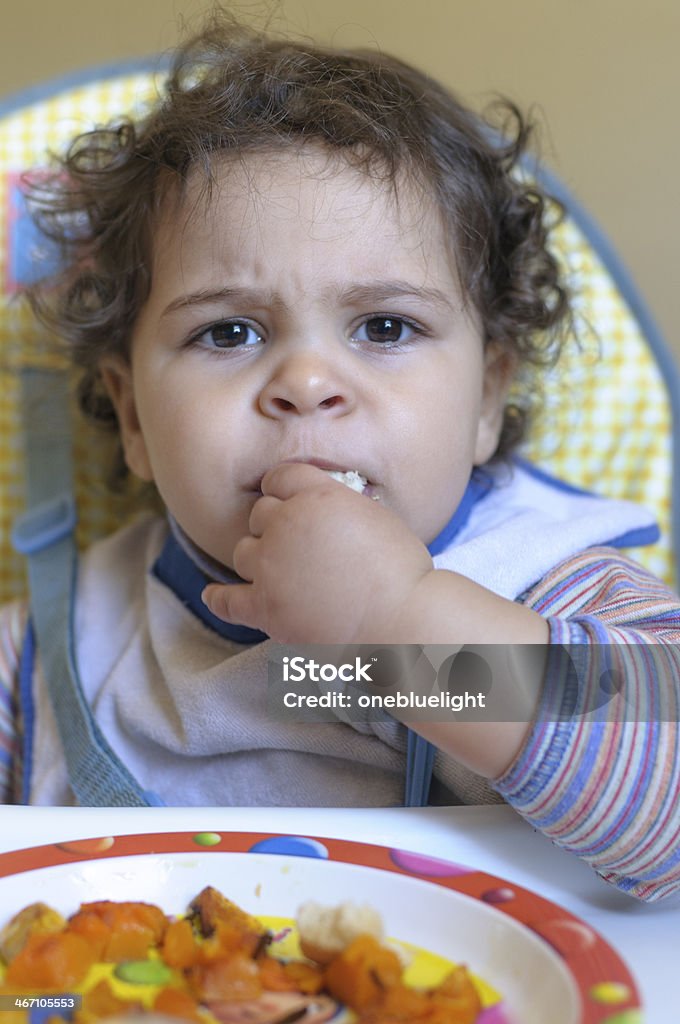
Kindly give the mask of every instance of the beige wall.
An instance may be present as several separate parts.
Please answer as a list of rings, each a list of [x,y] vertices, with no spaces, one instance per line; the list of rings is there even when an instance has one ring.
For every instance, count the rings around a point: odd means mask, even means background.
[[[282,5],[292,29],[343,44],[379,44],[440,76],[475,107],[482,107],[496,91],[505,93],[524,106],[537,105],[547,126],[542,135],[545,157],[597,217],[619,249],[676,352],[680,355],[680,262],[677,251],[680,237],[680,134],[677,111],[680,98],[680,2],[674,0],[354,0],[286,0]],[[177,38],[181,18],[194,18],[211,5],[203,0],[0,0],[3,17],[0,41],[0,97],[47,78],[104,61],[152,53],[170,47]],[[235,8],[250,17],[270,5],[244,0]]]

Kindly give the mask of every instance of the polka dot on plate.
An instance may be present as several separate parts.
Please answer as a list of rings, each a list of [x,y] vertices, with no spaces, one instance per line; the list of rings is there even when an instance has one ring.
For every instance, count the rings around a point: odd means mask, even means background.
[[[532,930],[541,936],[559,953],[566,958],[572,955],[587,952],[595,943],[595,936],[589,927],[581,922],[564,919],[557,919],[530,925]]]
[[[626,1002],[630,999],[632,994],[630,989],[627,985],[617,982],[601,982],[591,987],[589,991],[590,997],[595,1001],[604,1004],[611,1005],[615,1005]]]
[[[508,887],[500,887],[488,890],[481,895],[481,899],[485,902],[496,905],[512,901],[515,897],[515,891]]]
[[[283,836],[273,836],[256,842],[248,852],[285,855],[323,859],[328,859],[328,850],[321,842],[305,837]]]
[[[399,867],[411,873],[428,877],[452,877],[471,873],[471,869],[448,861],[398,849],[392,849],[389,854],[393,862]]]
[[[193,836],[193,842],[200,846],[208,847],[217,845],[223,840],[220,834],[213,832],[201,832]]]
[[[502,1003],[497,1003],[492,1006],[485,1008],[476,1019],[476,1024],[511,1024],[507,1015],[504,1007]]]
[[[101,837],[57,844],[57,848],[65,852],[80,855],[89,855],[104,852],[110,849],[114,844],[114,837]]]
[[[643,1015],[640,1009],[632,1008],[617,1013],[603,1020],[602,1024],[643,1024]]]

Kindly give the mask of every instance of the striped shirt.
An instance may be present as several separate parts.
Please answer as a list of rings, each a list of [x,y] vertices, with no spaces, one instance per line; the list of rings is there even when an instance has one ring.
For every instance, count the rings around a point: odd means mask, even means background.
[[[615,551],[593,548],[560,564],[522,599],[550,622],[551,644],[543,694],[534,727],[516,761],[494,787],[528,822],[558,844],[588,862],[603,878],[635,896],[650,902],[680,889],[680,602],[675,594],[645,570]]]

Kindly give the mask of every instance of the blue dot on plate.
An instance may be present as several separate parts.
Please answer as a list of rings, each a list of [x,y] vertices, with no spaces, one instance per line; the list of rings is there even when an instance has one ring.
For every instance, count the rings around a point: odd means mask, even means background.
[[[328,859],[328,851],[324,845],[316,840],[305,837],[280,835],[266,838],[257,842],[250,848],[249,852]]]

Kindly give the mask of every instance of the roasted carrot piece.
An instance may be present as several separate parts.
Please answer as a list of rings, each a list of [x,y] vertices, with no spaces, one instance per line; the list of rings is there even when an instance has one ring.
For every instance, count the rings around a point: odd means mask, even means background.
[[[197,1022],[202,1020],[197,1002],[186,990],[176,987],[169,986],[162,989],[154,999],[153,1008],[157,1013]]]
[[[96,953],[82,936],[67,930],[50,934],[31,934],[24,946],[8,965],[5,981],[6,986],[17,986],[22,989],[63,990],[82,981],[96,959]]]
[[[200,960],[200,950],[189,919],[182,919],[171,922],[168,926],[164,935],[160,951],[163,960],[171,967],[181,970],[192,966]]]
[[[259,975],[258,964],[251,958],[243,954],[237,954],[227,959],[218,959],[195,965],[187,970],[186,975],[191,992],[199,1001],[206,1002],[224,1000],[240,1001],[257,998],[262,992],[263,988]]]
[[[92,947],[96,955],[96,960],[103,960],[105,952],[111,933],[111,929],[98,914],[85,911],[81,911],[71,917],[68,923],[68,930],[82,936]]]
[[[150,948],[157,946],[161,940],[167,926],[167,918],[159,908],[153,905],[139,902],[124,902],[101,901],[82,904],[81,909],[69,920],[69,928],[78,932],[89,929],[90,934],[104,940],[98,951],[98,956],[108,962],[117,962],[127,959],[142,959],[146,957]],[[108,931],[107,937],[96,925],[93,919],[98,918]]]
[[[227,959],[231,956],[240,953],[252,958],[259,952],[262,942],[262,937],[254,932],[242,930],[239,926],[224,922],[218,922],[210,936],[201,943],[199,947],[200,959],[205,962],[216,959]]]
[[[263,988],[267,991],[295,991],[297,987],[295,981],[291,977],[286,974],[283,963],[271,956],[262,956],[256,961],[258,970],[259,978]]]
[[[403,985],[397,985],[386,990],[378,1001],[359,1014],[358,1024],[475,1024],[481,1011],[481,1005],[477,996],[463,1002],[462,1000],[452,1001],[429,992],[415,990]]]
[[[283,969],[285,973],[293,982],[297,990],[307,994],[316,994],[320,992],[323,987],[324,981],[324,973],[323,968],[316,964],[307,963],[303,961],[289,961],[284,964]]]
[[[354,1010],[360,1011],[380,1001],[386,988],[398,983],[402,973],[401,963],[395,952],[384,947],[373,937],[368,935],[360,935],[348,945],[344,951],[334,958],[326,968],[324,974],[326,986],[331,995]]]
[[[34,933],[52,933],[62,930],[66,924],[66,920],[58,912],[41,902],[36,902],[25,907],[11,918],[7,925],[0,932],[0,956],[7,962],[17,955],[26,942],[29,936]]]
[[[190,908],[200,927],[201,933],[207,938],[202,948],[205,959],[224,956],[232,952],[241,951],[250,956],[256,955],[267,942],[268,931],[256,918],[248,914],[213,887],[208,886],[192,901]]]
[[[212,886],[206,886],[190,904],[190,910],[199,916],[202,933],[207,936],[211,934],[219,921],[237,925],[245,931],[251,930],[261,934],[265,933],[266,929],[258,919],[247,913]]]
[[[383,990],[372,1012],[375,1016],[370,1019],[377,1021],[396,1021],[405,1022],[427,1020],[429,1024],[429,1013],[431,1009],[431,1003],[427,992],[416,990],[406,985],[402,981]]]
[[[110,927],[116,929],[121,922],[134,921],[152,931],[159,941],[168,925],[168,919],[162,910],[155,905],[142,902],[122,901],[93,901],[81,904],[79,913],[89,913],[97,915]]]
[[[114,993],[107,979],[103,979],[83,995],[82,1006],[80,1013],[84,1018],[91,1018],[96,1020],[107,1017],[141,1009],[141,1002],[121,999]]]
[[[439,1017],[433,1018],[434,1024],[447,1024],[450,1020],[454,1024],[474,1024],[482,1009],[481,1000],[472,980],[466,967],[462,965],[454,968],[431,993],[432,1005],[441,1012]]]

